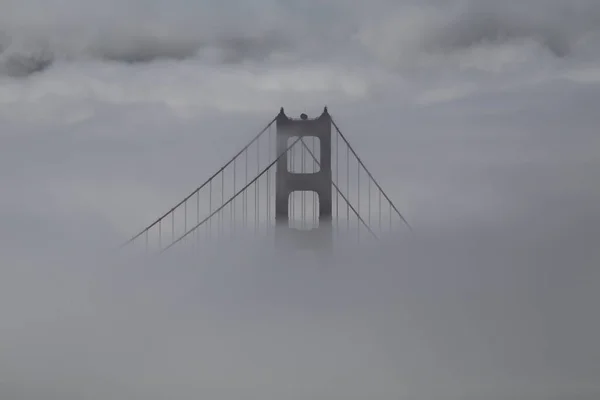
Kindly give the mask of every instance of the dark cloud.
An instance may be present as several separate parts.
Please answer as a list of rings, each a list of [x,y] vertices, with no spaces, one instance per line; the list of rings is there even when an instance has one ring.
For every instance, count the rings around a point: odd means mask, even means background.
[[[156,38],[148,37],[143,37],[138,39],[129,39],[117,38],[111,43],[106,43],[106,45],[98,45],[91,49],[90,54],[95,57],[101,60],[114,61],[128,63],[145,63],[160,60],[183,60],[193,58],[197,53],[201,46],[196,43],[169,43]]]
[[[36,54],[15,54],[4,57],[0,66],[0,75],[4,74],[10,77],[17,78],[26,77],[36,73],[42,72],[51,66],[53,62],[53,55],[46,53],[38,53]]]
[[[103,36],[90,43],[84,51],[79,53],[66,52],[60,53],[60,46],[53,49],[52,45],[38,46],[32,46],[28,49],[14,50],[8,45],[0,49],[0,73],[14,78],[26,77],[45,70],[51,66],[55,59],[76,61],[89,59],[130,64],[149,63],[157,61],[182,61],[204,56],[209,57],[211,61],[226,64],[236,64],[248,61],[266,61],[273,53],[283,49],[288,42],[284,39],[285,35],[273,32],[262,37],[226,36],[209,41],[204,41],[200,38],[176,38],[154,36],[150,34],[145,36]]]
[[[457,16],[441,27],[435,36],[434,42],[443,49],[458,50],[482,44],[499,44],[512,41],[529,39],[535,41],[549,50],[557,57],[564,57],[569,56],[582,38],[586,35],[600,30],[600,6],[595,2],[583,1],[565,2],[541,2],[532,0],[521,2],[506,2],[501,5],[495,2],[485,1],[468,1],[458,9]]]
[[[469,11],[462,15],[446,27],[441,29],[435,36],[434,43],[443,49],[452,51],[464,49],[479,45],[490,44],[500,44],[516,40],[532,39],[545,47],[557,57],[565,57],[570,55],[575,37],[569,37],[568,33],[561,31],[561,27],[556,24],[537,23],[537,21],[500,14],[493,11],[477,10],[479,11]]]
[[[113,37],[112,39],[104,38],[97,44],[92,44],[88,51],[92,57],[103,60],[131,63],[145,63],[160,60],[184,60],[202,56],[206,52],[212,52],[216,57],[216,61],[223,63],[241,63],[245,61],[265,61],[275,52],[282,49],[286,43],[284,33],[273,32],[256,37],[230,35],[216,38],[211,41],[205,41],[200,38],[179,38],[145,36],[135,37]]]
[[[502,69],[505,65],[518,67],[521,63],[533,65],[547,54],[558,60],[597,60],[600,53],[596,44],[600,31],[600,8],[596,2],[586,0],[569,2],[536,0],[496,2],[485,0],[468,0],[470,1],[436,2],[420,7],[411,2],[402,2],[388,8],[386,16],[366,21],[359,30],[362,44],[381,61],[403,72],[412,70],[435,69],[442,65],[452,69],[458,65],[488,71]],[[551,58],[546,62],[555,62]],[[490,64],[482,68],[481,64]]]
[[[12,38],[7,35],[0,34],[0,76],[5,75],[15,78],[25,77],[35,73],[42,72],[52,65],[54,58],[51,50],[42,46],[31,49],[25,49],[15,52],[12,45]]]

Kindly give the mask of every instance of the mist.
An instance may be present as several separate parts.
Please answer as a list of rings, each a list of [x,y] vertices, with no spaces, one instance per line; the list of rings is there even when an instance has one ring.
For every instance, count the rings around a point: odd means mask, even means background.
[[[362,5],[339,1],[291,3],[282,1],[237,2],[0,0],[0,299],[0,397],[17,400],[251,398],[503,400],[595,399],[600,396],[600,319],[596,310],[600,300],[600,147],[597,107],[600,102],[600,8],[596,1],[375,1]],[[155,258],[120,252],[118,246],[194,189],[254,136],[283,106],[289,116],[318,116],[325,105],[368,167],[414,228],[414,234],[404,230],[359,247],[343,246],[326,259],[310,253],[279,254],[270,237],[218,242],[199,250],[182,244]]]

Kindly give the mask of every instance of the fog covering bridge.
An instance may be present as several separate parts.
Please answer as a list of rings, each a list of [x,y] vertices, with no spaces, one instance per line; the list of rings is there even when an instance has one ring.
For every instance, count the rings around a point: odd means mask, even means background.
[[[326,109],[317,119],[310,119],[303,113],[300,119],[289,118],[281,107],[280,113],[274,118],[227,162],[190,193],[124,243],[122,247],[138,247],[147,252],[164,252],[178,246],[201,246],[234,238],[255,237],[272,237],[280,239],[287,234],[302,247],[322,246],[329,248],[335,243],[347,241],[354,243],[374,240],[402,228],[412,228],[361,159]]]

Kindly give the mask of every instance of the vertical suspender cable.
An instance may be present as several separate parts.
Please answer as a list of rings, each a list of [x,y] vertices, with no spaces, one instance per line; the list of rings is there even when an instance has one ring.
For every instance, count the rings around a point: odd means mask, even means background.
[[[260,199],[259,192],[259,185],[260,179],[259,179],[254,183],[255,187],[255,233],[259,232],[258,231],[259,219],[259,203]],[[260,149],[259,142],[257,142],[257,176],[260,172]]]
[[[232,214],[232,230],[235,231],[236,226],[236,205],[237,201],[234,201],[232,207],[231,216]],[[233,193],[235,193],[237,188],[236,186],[237,170],[237,165],[236,160],[234,160],[233,167]]]
[[[162,220],[160,220],[158,224],[159,235],[159,249],[162,250]]]
[[[213,186],[212,179],[209,184],[209,213],[212,213],[212,188]],[[212,225],[212,217],[209,221],[209,222],[207,225],[207,236],[210,237],[211,237]]]
[[[313,226],[316,226],[319,216],[317,208],[317,193],[313,191],[312,193],[313,201],[312,209],[313,209],[312,213],[313,217]],[[316,145],[316,138],[314,135],[312,138],[312,150],[311,150],[313,154],[315,153]],[[317,163],[316,165],[315,159],[312,159],[312,163],[313,167],[311,172],[316,172],[317,168]]]
[[[370,226],[371,224],[371,192],[372,182],[370,178],[368,181],[368,222]]]
[[[361,195],[360,190],[360,170],[361,172],[360,166],[360,162],[359,164],[357,159],[357,209],[359,216],[360,214],[360,199]],[[357,231],[358,237],[360,240],[360,221],[357,221]]]
[[[301,196],[301,225],[304,230],[306,223],[306,201],[305,203],[306,197],[306,191],[302,191]],[[300,150],[301,152],[301,173],[307,173],[306,169],[305,156],[306,150],[304,146],[302,146]]]
[[[223,205],[225,200],[224,196],[225,184],[225,172],[223,171],[221,175],[221,205]],[[223,212],[219,212],[219,235],[221,235],[223,229],[224,219],[224,214]]]
[[[336,184],[338,185],[340,184],[339,179],[339,135],[336,131],[336,154],[335,152],[336,158]],[[340,229],[339,228],[339,194],[336,190],[336,228]]]
[[[295,193],[297,192],[292,192],[289,196],[290,201],[291,203],[289,209],[289,213],[291,214],[289,220],[293,221],[294,224],[295,222]],[[295,149],[293,146],[290,150],[289,154],[290,158],[290,166],[289,170],[291,171],[295,171]]]
[[[347,182],[347,197],[349,201],[350,199],[350,164],[349,160],[350,160],[349,156],[350,152],[349,146],[346,146],[347,152],[346,151],[347,170],[346,174]],[[347,207],[347,229],[349,232],[350,226],[350,207],[348,202]]]
[[[244,209],[243,218],[244,220],[243,225],[245,229],[247,225],[248,213],[248,200],[247,191],[244,191],[243,195],[244,203]],[[247,185],[248,181],[248,150],[246,150],[245,153],[245,185]]]
[[[267,172],[267,191],[266,214],[266,221],[267,231],[270,227],[270,208],[271,200],[270,195],[271,197],[270,191],[271,187],[270,178],[270,168]],[[271,162],[272,145],[271,140],[272,142],[272,130],[269,126],[268,135],[268,153],[267,158],[268,162]]]
[[[357,209],[360,215],[361,194],[360,191],[360,172],[361,170],[360,165],[357,161]]]
[[[379,203],[378,207],[379,215],[379,229],[381,233],[382,231],[382,209],[381,211],[382,195],[381,190],[378,191],[379,197]]]

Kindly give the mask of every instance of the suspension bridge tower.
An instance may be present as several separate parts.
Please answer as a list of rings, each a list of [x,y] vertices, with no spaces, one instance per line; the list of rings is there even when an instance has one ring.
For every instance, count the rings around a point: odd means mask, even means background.
[[[276,146],[278,154],[283,154],[276,164],[275,196],[276,242],[283,247],[294,246],[302,249],[325,250],[331,249],[333,240],[332,217],[332,121],[326,106],[323,113],[315,119],[308,119],[307,114],[302,114],[300,119],[289,118],[282,107],[276,119]],[[293,206],[293,195],[299,192],[313,192],[316,199],[314,224],[308,229],[300,229],[292,224],[290,216],[290,210]],[[294,163],[289,160],[295,154],[286,150],[291,142],[299,140],[297,145],[302,151],[302,158],[307,152],[316,166],[308,172],[295,170],[291,167]],[[318,149],[307,147],[307,139],[318,140],[319,144]],[[306,207],[303,200],[302,207]]]

